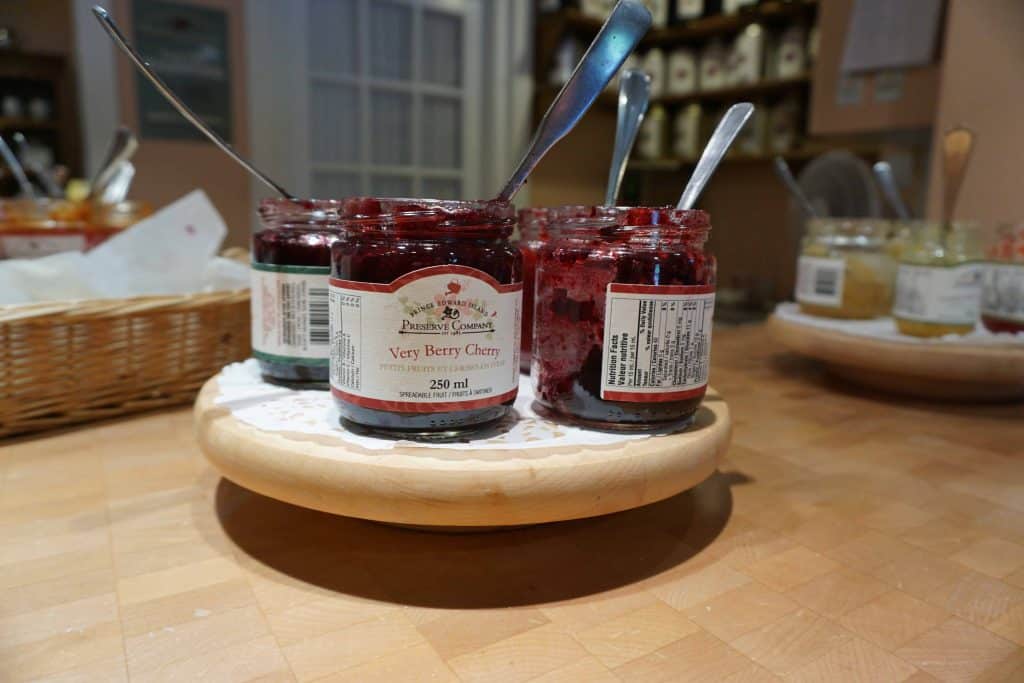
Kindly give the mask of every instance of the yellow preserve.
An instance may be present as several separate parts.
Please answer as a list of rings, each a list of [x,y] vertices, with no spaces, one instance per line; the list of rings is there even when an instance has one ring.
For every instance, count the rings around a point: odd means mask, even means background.
[[[887,251],[886,240],[890,231],[890,222],[879,219],[829,219],[810,219],[798,263],[797,281],[795,297],[803,313],[833,318],[868,319],[888,315],[892,304],[892,286],[896,263]]]
[[[937,337],[952,334],[963,335],[972,332],[980,316],[983,275],[983,251],[980,231],[972,224],[956,223],[946,227],[936,222],[920,223],[903,253],[898,269],[893,315],[900,333],[918,337]]]

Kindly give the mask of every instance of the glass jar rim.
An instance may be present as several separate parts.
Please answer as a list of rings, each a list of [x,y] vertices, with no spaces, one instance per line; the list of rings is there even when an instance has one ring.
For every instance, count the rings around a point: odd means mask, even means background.
[[[555,214],[552,225],[565,235],[573,234],[582,236],[588,233],[598,234],[612,228],[617,234],[624,230],[635,231],[660,231],[666,234],[693,235],[706,235],[711,229],[710,215],[706,211],[695,209],[678,209],[672,206],[628,207],[595,206],[586,208],[590,215],[575,215],[561,216]],[[581,207],[570,207],[575,210]]]
[[[260,201],[258,211],[264,221],[276,219],[304,219],[311,222],[318,222],[328,220],[338,220],[340,216],[343,200],[337,199],[304,199],[268,198]]]
[[[484,237],[506,237],[511,234],[516,222],[516,213],[511,203],[497,200],[451,200],[420,198],[395,198],[354,197],[344,199],[340,217],[343,227],[352,234],[429,238],[433,236]]]

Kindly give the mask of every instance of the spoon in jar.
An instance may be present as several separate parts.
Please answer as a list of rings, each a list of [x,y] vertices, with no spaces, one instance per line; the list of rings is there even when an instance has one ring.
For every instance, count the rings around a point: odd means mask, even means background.
[[[90,197],[102,197],[106,187],[113,179],[122,163],[127,162],[134,154],[138,147],[138,141],[133,132],[127,127],[122,125],[117,128],[112,139],[103,162],[98,169],[90,184]]]
[[[238,153],[222,138],[196,115],[163,81],[151,68],[136,49],[129,43],[105,9],[99,6],[93,6],[92,12],[116,45],[127,55],[137,68],[153,85],[156,89],[180,114],[237,163],[269,187],[284,197],[293,200],[297,198],[271,179]]]
[[[616,131],[611,165],[606,189],[605,206],[615,206],[629,156],[649,103],[651,82],[651,76],[638,69],[628,69],[623,72],[620,78]]]
[[[951,223],[959,192],[963,181],[974,143],[974,132],[965,127],[957,127],[945,133],[942,146],[943,158],[943,174],[944,182],[943,189],[942,222],[947,231]]]
[[[697,200],[727,151],[754,110],[754,105],[748,102],[741,102],[730,107],[720,121],[704,149],[695,169],[678,201],[676,208],[682,210],[692,209]]]
[[[0,156],[8,166],[13,174],[22,194],[29,199],[33,200],[37,200],[36,192],[28,178],[23,167],[5,140],[0,135]]]
[[[789,167],[786,161],[780,156],[774,156],[773,163],[776,173],[786,187],[790,194],[807,217],[814,218],[820,217],[818,211],[800,187]]]
[[[873,171],[877,181],[882,190],[884,196],[892,209],[900,220],[911,220],[911,214],[902,197],[897,186],[891,164],[886,161],[878,161],[873,166]]]
[[[528,150],[497,198],[501,201],[509,201],[521,187],[530,173],[548,151],[576,125],[621,66],[651,25],[652,16],[640,0],[619,0],[612,12],[566,83],[557,95],[542,119]]]

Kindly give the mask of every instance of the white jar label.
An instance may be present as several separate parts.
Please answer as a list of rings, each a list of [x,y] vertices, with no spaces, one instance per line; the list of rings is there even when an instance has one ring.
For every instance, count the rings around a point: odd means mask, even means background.
[[[1012,322],[1024,323],[1024,263],[991,263],[985,268],[984,289],[982,304],[982,311],[984,315]]]
[[[968,263],[952,266],[933,266],[900,264],[897,276],[893,315],[902,319],[919,322],[958,325],[974,325],[979,318],[982,293],[983,266],[979,263]]]
[[[616,401],[649,402],[677,401],[702,395],[707,386],[714,302],[714,286],[670,286],[634,285],[613,283],[608,285],[605,309],[604,348],[602,362],[601,399]]]
[[[274,362],[326,367],[329,362],[328,280],[330,268],[321,266],[286,266],[253,262],[251,273],[251,307],[253,356],[259,359]]]
[[[42,257],[64,252],[85,252],[88,244],[86,234],[77,234],[51,235],[40,234],[22,235],[11,234],[0,236],[0,256],[10,259],[29,259]]]
[[[798,267],[795,296],[796,302],[829,307],[840,307],[842,302],[845,273],[845,260],[840,258],[829,258],[805,256],[800,256],[798,260]]]
[[[331,358],[331,389],[336,397],[362,407],[399,412],[429,413],[471,409],[500,404],[515,398],[519,382],[519,349],[523,283],[504,285],[488,274],[470,267],[450,265],[424,268],[405,274],[387,285],[330,278]]]

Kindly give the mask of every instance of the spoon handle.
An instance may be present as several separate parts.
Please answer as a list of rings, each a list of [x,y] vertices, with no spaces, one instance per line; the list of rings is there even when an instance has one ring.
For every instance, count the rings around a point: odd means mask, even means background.
[[[180,114],[230,157],[269,187],[288,199],[297,199],[255,167],[247,160],[235,151],[231,146],[209,127],[186,105],[177,96],[150,67],[133,46],[129,43],[105,9],[99,6],[93,6],[92,11],[104,29],[116,44],[131,60],[139,70]]]
[[[516,194],[532,170],[551,147],[574,127],[614,75],[651,25],[651,14],[639,0],[620,0],[562,89],[555,98],[542,120],[528,150],[515,171],[498,196],[499,200],[508,201]]]
[[[780,155],[773,158],[773,163],[776,173],[807,217],[817,218],[819,215],[816,209],[799,185],[785,160]]]
[[[957,127],[947,132],[943,139],[943,171],[944,177],[943,210],[942,221],[947,226],[952,220],[955,207],[966,169],[973,148],[974,134],[970,129],[963,127]]]
[[[36,200],[37,198],[35,191],[26,174],[23,167],[5,140],[0,136],[0,156],[9,167],[17,182],[23,195],[32,200]]]
[[[677,209],[691,209],[739,132],[754,111],[752,103],[744,102],[731,106],[719,123],[706,146],[698,163],[677,204]]]
[[[628,159],[649,103],[651,79],[649,75],[638,69],[630,69],[623,72],[620,79],[616,133],[604,204],[608,206],[615,206]]]
[[[900,194],[891,165],[885,161],[878,161],[873,166],[873,171],[887,201],[893,210],[901,220],[909,220],[911,216],[910,212],[903,200]]]

